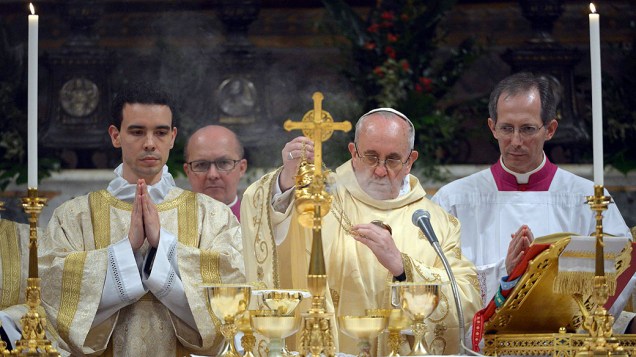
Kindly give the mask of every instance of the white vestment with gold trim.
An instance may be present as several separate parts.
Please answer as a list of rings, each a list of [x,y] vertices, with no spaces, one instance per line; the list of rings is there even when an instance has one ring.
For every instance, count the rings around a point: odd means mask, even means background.
[[[51,321],[74,354],[111,354],[115,356],[172,356],[193,352],[200,354],[214,354],[221,347],[222,337],[218,329],[219,320],[211,318],[205,290],[199,285],[207,283],[236,283],[245,281],[240,228],[236,219],[227,206],[204,195],[170,187],[162,202],[157,204],[161,225],[161,241],[153,258],[148,257],[149,246],[147,240],[134,256],[130,249],[130,257],[118,257],[117,252],[122,246],[130,248],[127,238],[131,216],[132,204],[118,199],[106,191],[99,191],[70,200],[55,210],[41,245],[42,300]],[[150,282],[152,275],[161,275],[152,286]],[[130,281],[137,280],[137,291]],[[115,291],[115,296],[106,292]],[[115,306],[111,301],[120,301]]]
[[[391,308],[389,284],[393,279],[389,271],[380,264],[369,248],[353,239],[347,232],[352,225],[380,220],[392,226],[394,240],[403,257],[407,281],[422,282],[448,282],[448,277],[436,253],[418,228],[411,223],[411,216],[418,208],[431,212],[431,222],[457,279],[467,325],[481,304],[474,265],[461,256],[459,242],[460,226],[457,219],[426,198],[424,190],[415,176],[409,176],[410,192],[391,200],[376,200],[367,195],[358,183],[349,160],[330,175],[330,187],[333,200],[330,211],[322,220],[322,236],[328,279],[327,309],[338,315],[365,315],[365,309]],[[302,228],[297,222],[293,201],[284,212],[277,212],[272,205],[274,188],[277,183],[278,171],[266,175],[247,189],[243,197],[241,215],[248,281],[256,281],[271,288],[307,288],[306,280],[312,236],[311,230]],[[458,327],[457,316],[450,286],[447,284],[442,290],[441,302],[436,310],[427,321],[428,329],[426,340],[432,347],[432,353],[454,353],[458,351]],[[341,352],[357,354],[356,342],[342,333],[336,338]],[[273,230],[292,221],[281,244],[277,246]],[[384,342],[378,351],[378,355],[386,355]]]

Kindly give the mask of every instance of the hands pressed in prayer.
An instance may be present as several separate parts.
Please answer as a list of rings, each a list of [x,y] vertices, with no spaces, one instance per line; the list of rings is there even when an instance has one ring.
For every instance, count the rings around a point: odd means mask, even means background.
[[[374,254],[380,263],[394,276],[399,276],[404,272],[404,268],[401,253],[396,246],[392,236],[388,230],[372,223],[360,224],[354,225],[351,229],[352,236],[357,241],[367,246]]]
[[[142,202],[140,188],[140,183],[138,182],[137,184],[135,196],[133,204],[130,227],[129,230],[128,237],[132,247],[133,251],[137,250],[142,246],[145,239]],[[144,181],[140,179],[139,181]]]
[[[314,145],[310,138],[300,136],[295,138],[286,144],[281,153],[284,167],[279,178],[280,187],[283,192],[294,186],[294,177],[296,176],[303,152],[308,162],[313,162],[314,152]]]
[[[128,236],[134,252],[141,247],[147,238],[151,246],[156,248],[159,244],[160,230],[159,216],[154,203],[148,194],[147,185],[143,179],[139,179],[137,184],[135,198],[133,204],[130,227]]]
[[[521,260],[523,256],[527,250],[534,239],[533,233],[527,225],[523,225],[513,234],[511,234],[511,241],[509,245],[507,254],[505,262],[506,266],[506,270],[509,275]]]

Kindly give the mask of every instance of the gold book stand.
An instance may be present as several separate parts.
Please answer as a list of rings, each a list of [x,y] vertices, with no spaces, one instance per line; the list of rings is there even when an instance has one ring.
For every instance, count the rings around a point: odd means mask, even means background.
[[[545,237],[542,243],[538,238],[536,242],[550,245],[530,260],[526,270],[513,290],[504,302],[484,324],[484,353],[488,355],[544,355],[566,357],[575,356],[590,336],[586,333],[575,333],[582,328],[584,317],[578,304],[574,297],[568,294],[557,294],[553,292],[553,285],[558,273],[558,257],[570,241],[570,234],[558,234]],[[633,274],[634,268],[629,269],[631,259],[636,247],[634,242],[631,250],[619,255],[616,260],[617,277],[626,272]],[[636,355],[636,335],[613,335],[613,339],[630,355]],[[581,294],[581,300],[591,312],[592,309],[592,290]]]

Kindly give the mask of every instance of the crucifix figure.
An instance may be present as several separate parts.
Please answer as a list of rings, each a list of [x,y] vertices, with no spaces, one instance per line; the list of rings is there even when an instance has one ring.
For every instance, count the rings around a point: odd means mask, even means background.
[[[314,109],[307,112],[303,117],[301,122],[294,122],[290,119],[286,120],[283,127],[288,131],[295,130],[302,130],[304,136],[311,138],[314,143],[314,167],[315,165],[314,177],[320,177],[322,174],[322,143],[330,138],[334,130],[340,130],[346,132],[350,131],[352,127],[350,121],[335,122],[330,114],[322,109],[322,101],[324,98],[321,92],[315,92],[312,96],[314,104]]]

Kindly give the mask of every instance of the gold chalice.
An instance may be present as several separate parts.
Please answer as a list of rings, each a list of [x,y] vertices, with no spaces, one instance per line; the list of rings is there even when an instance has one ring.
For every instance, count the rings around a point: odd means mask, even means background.
[[[246,310],[250,300],[251,294],[251,286],[247,285],[220,284],[216,285],[205,286],[210,306],[213,312],[222,322],[220,329],[225,340],[225,344],[220,355],[223,357],[240,357],[233,341],[237,331],[237,326],[235,323],[236,318]]]
[[[242,332],[241,343],[244,352],[243,357],[256,357],[253,353],[256,343],[256,338],[253,332],[251,320],[251,315],[249,310],[247,310],[242,313],[235,319],[235,323],[237,327],[238,331]]]
[[[289,315],[277,315],[275,311],[267,310],[254,310],[256,311],[251,311],[252,323],[253,328],[269,339],[269,346],[268,357],[281,357],[285,356],[284,349],[284,339],[287,337],[292,335],[298,331],[300,327],[300,316],[295,314]]]
[[[278,316],[284,316],[293,315],[295,309],[303,299],[311,297],[308,291],[301,290],[272,289],[268,290],[257,290],[252,293],[257,296],[257,302],[260,310],[269,310]]]
[[[293,315],[296,308],[300,303],[304,299],[311,297],[311,295],[308,291],[302,290],[272,289],[265,290],[257,290],[253,291],[253,295],[255,295],[259,310],[269,310],[276,316],[288,316]],[[289,355],[283,340],[283,355]]]
[[[358,339],[359,357],[367,357],[371,356],[371,341],[379,335],[388,325],[388,314],[389,310],[382,311],[380,310],[367,310],[367,316],[338,316],[338,322],[340,331],[352,338]]]
[[[406,313],[400,309],[391,309],[388,320],[388,325],[387,329],[389,333],[389,339],[388,344],[391,351],[388,357],[395,357],[399,356],[399,348],[401,340],[401,331],[407,328],[410,324],[410,320]]]
[[[441,284],[413,283],[400,283],[395,285],[399,295],[402,309],[413,321],[412,328],[415,340],[411,355],[413,356],[426,355],[428,354],[424,336],[426,332],[426,327],[424,320],[433,313],[439,302],[439,297]]]

